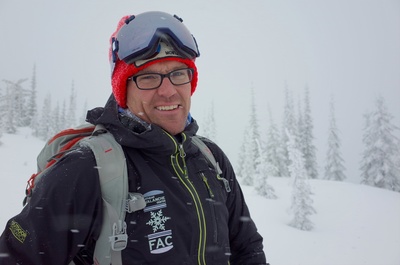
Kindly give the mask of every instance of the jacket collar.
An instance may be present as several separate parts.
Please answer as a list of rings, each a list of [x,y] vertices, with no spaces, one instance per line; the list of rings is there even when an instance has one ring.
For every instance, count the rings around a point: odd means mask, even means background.
[[[191,122],[180,135],[172,136],[157,125],[146,123],[139,118],[128,115],[124,112],[120,112],[117,104],[113,95],[112,94],[104,107],[98,107],[88,111],[86,120],[94,125],[103,124],[114,136],[117,142],[124,146],[139,149],[147,153],[153,153],[158,155],[175,153],[177,144],[181,142],[181,139],[189,138],[196,134],[198,126],[194,118]],[[181,136],[185,133],[185,137]]]

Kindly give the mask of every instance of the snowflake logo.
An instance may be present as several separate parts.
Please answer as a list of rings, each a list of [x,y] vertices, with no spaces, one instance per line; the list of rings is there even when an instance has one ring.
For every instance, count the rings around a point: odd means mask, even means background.
[[[155,212],[150,212],[151,216],[151,217],[150,221],[145,224],[152,226],[153,230],[153,234],[154,233],[160,230],[165,230],[165,224],[167,220],[172,219],[169,217],[164,216],[161,209],[159,211]]]

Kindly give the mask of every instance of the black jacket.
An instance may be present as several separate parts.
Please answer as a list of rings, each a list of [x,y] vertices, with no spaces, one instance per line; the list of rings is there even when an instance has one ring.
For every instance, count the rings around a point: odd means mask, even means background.
[[[150,129],[130,117],[120,113],[112,96],[104,108],[97,108],[88,112],[88,121],[94,124],[104,124],[122,146],[127,160],[130,191],[144,193],[147,204],[146,208],[134,213],[127,213],[126,218],[128,238],[128,246],[122,253],[123,264],[230,264],[266,264],[262,240],[251,218],[231,165],[224,153],[212,142],[206,141],[223,171],[221,176],[229,181],[230,192],[197,147],[191,142],[191,138],[197,131],[198,127],[194,119],[180,135],[172,136],[157,126],[152,125]],[[39,182],[29,203],[20,214],[10,219],[0,239],[0,264],[68,264],[72,259],[77,264],[92,264],[92,256],[94,244],[100,233],[102,217],[102,200],[97,169],[93,153],[84,146],[65,155]]]

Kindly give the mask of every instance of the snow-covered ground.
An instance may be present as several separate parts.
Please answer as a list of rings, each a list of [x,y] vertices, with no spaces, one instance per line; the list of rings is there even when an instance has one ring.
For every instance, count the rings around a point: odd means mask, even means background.
[[[291,191],[288,179],[270,178],[269,182],[274,188],[279,198],[275,200],[268,200],[257,195],[252,187],[243,186],[247,201],[253,216],[265,241],[265,249],[269,262],[273,265],[330,265],[359,265],[363,264],[374,265],[400,265],[400,193],[349,183],[318,180],[311,180],[310,182],[314,195],[312,196],[317,214],[311,216],[314,226],[313,231],[301,231],[286,225],[292,219],[289,212]],[[20,128],[17,135],[4,134],[0,139],[0,166],[1,170],[0,187],[0,229],[3,229],[8,219],[21,210],[26,181],[36,169],[36,155],[42,147],[44,142],[32,137],[29,129]]]

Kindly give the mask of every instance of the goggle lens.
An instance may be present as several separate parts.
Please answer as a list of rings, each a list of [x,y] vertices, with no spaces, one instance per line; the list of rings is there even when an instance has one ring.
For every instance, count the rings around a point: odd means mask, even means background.
[[[175,17],[163,12],[153,11],[140,14],[130,20],[128,24],[125,24],[119,31],[116,39],[117,45],[112,44],[117,54],[119,59],[123,60],[127,63],[131,63],[140,59],[148,58],[155,53],[160,40],[164,38],[168,40],[177,50],[183,56],[189,58],[194,58],[200,56],[196,41],[184,24],[176,17]]]

